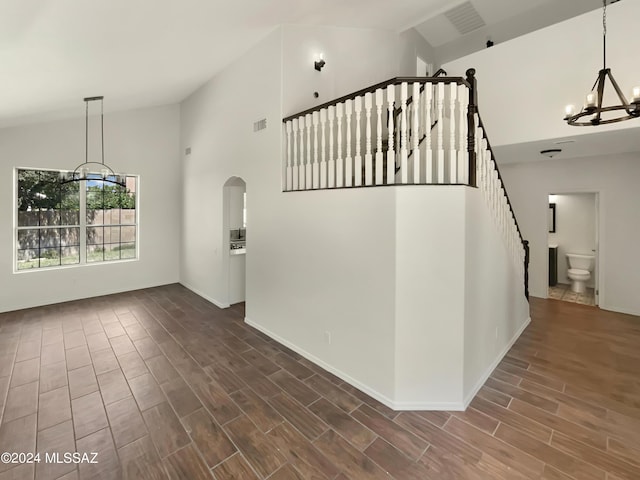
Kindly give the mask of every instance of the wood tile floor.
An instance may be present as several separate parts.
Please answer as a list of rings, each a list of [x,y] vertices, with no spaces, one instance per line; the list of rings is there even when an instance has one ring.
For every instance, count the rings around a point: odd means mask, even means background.
[[[466,412],[394,412],[244,324],[242,305],[221,311],[178,285],[162,287],[0,315],[0,452],[56,452],[98,452],[96,464],[45,463],[18,465],[0,463],[0,479],[266,479],[457,479],[640,480],[640,319],[575,304],[532,298],[532,323],[493,374]]]

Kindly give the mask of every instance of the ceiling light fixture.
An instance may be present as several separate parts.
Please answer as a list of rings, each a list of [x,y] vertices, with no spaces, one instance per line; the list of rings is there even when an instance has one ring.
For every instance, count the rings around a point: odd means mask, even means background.
[[[540,154],[549,157],[547,158],[552,158],[556,155],[562,152],[562,149],[556,148],[554,149],[548,149],[540,151]]]
[[[640,86],[633,87],[631,103],[627,101],[606,63],[606,36],[607,32],[606,15],[607,0],[603,0],[603,68],[599,72],[591,92],[587,94],[583,108],[577,113],[574,105],[568,105],[565,109],[565,115],[564,119],[571,126],[594,126],[613,123],[640,117]],[[603,106],[604,93],[607,78],[611,82],[620,103],[619,105]]]
[[[125,175],[117,175],[104,161],[104,127],[103,96],[97,96],[95,97],[87,97],[83,99],[85,103],[85,161],[81,164],[77,166],[73,172],[65,172],[61,173],[61,183],[77,182],[85,180],[94,181],[103,181],[119,185],[126,188]],[[89,103],[94,101],[100,101],[101,141],[101,162],[89,161]]]

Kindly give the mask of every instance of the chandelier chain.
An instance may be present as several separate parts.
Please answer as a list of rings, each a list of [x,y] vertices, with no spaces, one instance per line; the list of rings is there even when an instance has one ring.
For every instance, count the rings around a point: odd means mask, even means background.
[[[607,4],[606,0],[603,0],[603,55],[603,68],[606,69],[606,45],[607,25],[606,21],[607,19]]]

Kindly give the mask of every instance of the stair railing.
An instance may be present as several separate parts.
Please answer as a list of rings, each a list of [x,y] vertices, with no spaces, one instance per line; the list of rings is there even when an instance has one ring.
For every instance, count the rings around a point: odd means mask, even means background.
[[[390,185],[468,185],[481,190],[513,260],[523,277],[525,294],[528,299],[528,277],[529,247],[521,232],[478,111],[475,69],[468,69],[466,79],[458,77],[397,77],[283,119],[285,134],[284,191],[296,191]]]
[[[529,242],[524,239],[515,215],[507,190],[503,181],[481,118],[478,110],[477,99],[477,82],[475,76],[475,69],[469,69],[466,73],[466,79],[470,87],[468,115],[468,142],[470,171],[469,185],[476,186],[482,191],[499,230],[501,231],[506,244],[515,264],[519,268],[524,281],[525,298],[529,298],[528,282],[529,248]]]
[[[283,120],[285,127],[284,191],[292,191],[400,184],[468,184],[466,119],[469,86],[465,79],[458,77],[398,77],[288,117]],[[396,181],[396,164],[401,168]],[[445,120],[448,134],[445,139]]]

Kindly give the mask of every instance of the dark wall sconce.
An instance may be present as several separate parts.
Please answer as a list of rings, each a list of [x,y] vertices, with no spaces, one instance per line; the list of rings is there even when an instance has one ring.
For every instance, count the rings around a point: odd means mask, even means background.
[[[317,58],[314,62],[314,66],[315,70],[320,71],[322,70],[326,63],[324,59],[323,60],[323,55],[324,54],[320,53]]]

